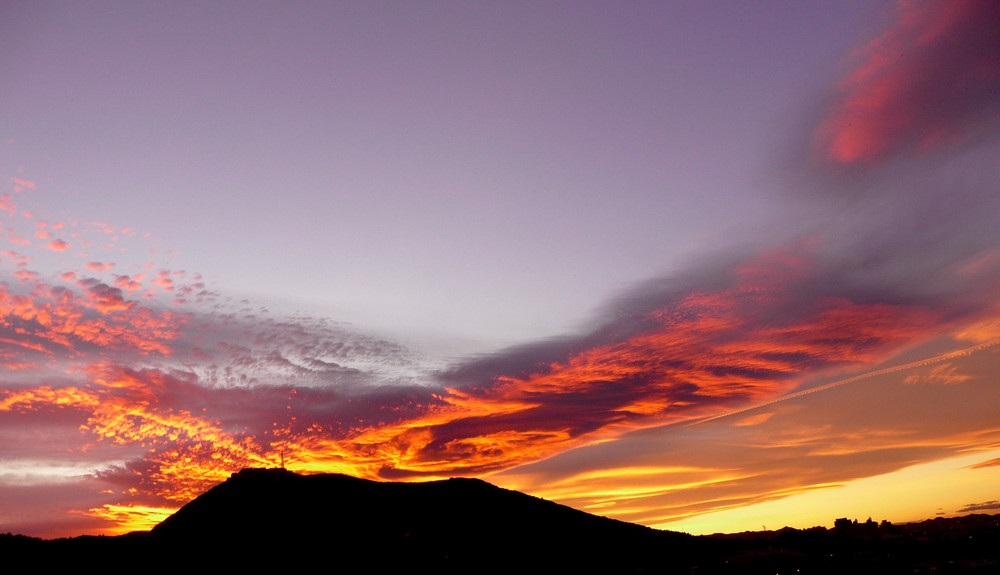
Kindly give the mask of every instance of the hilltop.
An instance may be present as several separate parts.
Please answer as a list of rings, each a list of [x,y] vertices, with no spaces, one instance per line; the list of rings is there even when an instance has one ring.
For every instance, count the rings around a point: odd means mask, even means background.
[[[438,573],[550,573],[573,572],[624,573],[836,573],[877,570],[883,573],[995,572],[1000,561],[1000,516],[976,515],[895,526],[887,523],[838,521],[836,528],[795,529],[698,537],[654,529],[597,516],[475,479],[460,478],[420,483],[377,482],[336,474],[301,475],[282,469],[244,469],[192,501],[151,530],[118,537],[82,537],[49,541],[14,535],[0,536],[0,554],[28,561],[35,568],[76,568],[85,565],[147,570],[208,569],[242,570],[267,568],[380,573],[423,568]]]

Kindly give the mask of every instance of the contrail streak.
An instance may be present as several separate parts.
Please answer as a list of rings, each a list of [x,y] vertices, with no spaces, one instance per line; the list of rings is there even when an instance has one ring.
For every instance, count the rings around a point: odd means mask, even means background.
[[[886,368],[840,380],[816,387],[781,396],[771,400],[722,414],[701,419],[688,424],[684,427],[696,425],[719,419],[737,415],[771,405],[863,380],[883,375],[931,365],[959,357],[964,357],[1000,344],[1000,340],[995,340],[990,342],[984,343],[917,361]]]

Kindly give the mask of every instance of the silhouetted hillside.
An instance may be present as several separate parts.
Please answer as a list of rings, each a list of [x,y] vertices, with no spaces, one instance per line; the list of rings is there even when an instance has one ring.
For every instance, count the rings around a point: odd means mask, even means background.
[[[996,573],[1000,564],[1000,516],[976,515],[901,525],[838,520],[835,528],[791,529],[700,537],[661,531],[596,516],[474,479],[454,479],[424,483],[384,483],[331,474],[303,476],[281,469],[252,469],[241,471],[188,504],[152,530],[119,537],[81,537],[51,541],[19,536],[0,536],[0,553],[10,561],[20,560],[33,569],[77,569],[86,565],[116,572],[128,570],[154,571],[203,570],[345,573],[392,573],[417,571],[439,573],[855,573]]]
[[[380,483],[337,474],[299,475],[280,469],[247,469],[189,503],[151,531],[151,537],[175,547],[213,548],[219,543],[245,545],[288,552],[322,550],[344,557],[366,556],[380,566],[432,564],[441,569],[466,572],[477,564],[483,569],[513,568],[529,562],[555,567],[601,565],[627,568],[647,566],[691,536],[660,531],[596,516],[510,490],[501,489],[478,479],[454,479],[422,483]]]

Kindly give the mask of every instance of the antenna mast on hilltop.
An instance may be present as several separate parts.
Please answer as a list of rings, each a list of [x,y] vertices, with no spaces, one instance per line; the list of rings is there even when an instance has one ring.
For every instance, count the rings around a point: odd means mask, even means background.
[[[285,469],[284,458],[283,450],[284,449],[280,450],[280,467],[281,469]]]

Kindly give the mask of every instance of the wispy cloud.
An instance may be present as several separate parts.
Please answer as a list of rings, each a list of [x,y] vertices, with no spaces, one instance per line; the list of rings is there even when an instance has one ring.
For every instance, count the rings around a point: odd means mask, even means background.
[[[98,272],[105,271],[114,267],[114,263],[109,263],[93,261],[86,264],[86,269],[91,271]]]
[[[419,427],[419,443],[406,443],[404,451],[414,462],[399,461],[398,471],[432,471],[443,463],[480,472],[554,452],[606,431],[690,418],[779,394],[795,385],[804,374],[853,363],[874,361],[901,343],[920,339],[940,328],[941,310],[887,301],[854,302],[846,294],[823,293],[817,267],[807,251],[767,253],[706,277],[704,289],[690,288],[668,296],[650,291],[625,299],[615,314],[620,318],[578,337],[518,348],[460,366],[445,376],[448,382],[464,384],[441,396],[451,410],[458,406],[473,412],[466,417],[460,411],[447,421]]]
[[[903,153],[917,154],[967,143],[996,132],[1000,125],[1000,37],[997,31],[1000,7],[992,0],[935,0],[927,2],[899,2],[896,23],[892,28],[857,51],[855,68],[841,81],[839,98],[825,121],[816,132],[817,146],[824,159],[842,165],[869,164],[886,160]]]
[[[993,500],[980,503],[969,504],[957,511],[960,513],[969,513],[979,511],[992,511],[1000,509],[1000,501]]]
[[[930,386],[915,388],[904,380],[926,367],[916,364],[902,370],[888,370],[869,378],[858,379],[811,394],[792,394],[790,398],[726,417],[632,432],[612,442],[599,443],[493,475],[493,480],[507,487],[524,490],[613,517],[647,524],[670,525],[699,515],[723,512],[815,491],[833,489],[861,479],[892,473],[926,461],[995,450],[1000,434],[994,415],[996,404],[979,400],[990,393],[990,383],[976,377],[960,389],[953,386]],[[993,373],[1000,357],[993,348],[981,348],[956,360],[979,375]],[[848,501],[829,490],[822,522],[831,521],[839,513],[847,512]],[[785,522],[798,521],[796,517],[782,517]],[[750,418],[754,425],[743,425]]]
[[[935,366],[925,372],[912,375],[905,380],[905,383],[912,384],[958,384],[971,379],[971,376],[960,373],[955,366],[950,363],[945,363]]]
[[[1000,466],[1000,458],[996,459],[992,459],[975,465],[972,467],[976,469],[998,466]]]

